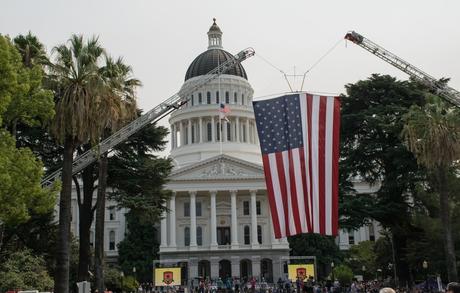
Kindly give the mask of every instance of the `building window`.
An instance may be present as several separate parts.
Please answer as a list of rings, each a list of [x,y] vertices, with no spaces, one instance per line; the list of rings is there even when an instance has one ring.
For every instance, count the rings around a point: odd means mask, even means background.
[[[263,226],[259,225],[257,227],[257,237],[259,244],[262,244],[262,227]]]
[[[197,244],[198,246],[202,246],[202,228],[203,227],[199,226],[197,228],[196,234],[197,240]]]
[[[245,98],[244,94],[242,94],[242,98],[241,103],[243,105],[245,105]]]
[[[207,124],[207,139],[208,143],[210,141],[212,141],[212,125],[209,121]]]
[[[249,201],[244,201],[243,204],[243,215],[249,215],[250,213]]]
[[[190,202],[184,202],[184,217],[190,217]]]
[[[184,230],[184,245],[186,246],[190,246],[190,229],[189,227],[185,227]]]
[[[261,215],[261,203],[262,202],[258,201],[256,203],[256,211],[257,215]]]
[[[194,97],[195,96],[191,95],[191,106],[194,106]]]
[[[235,91],[234,96],[234,104],[237,104],[237,94]]]
[[[353,245],[355,244],[354,231],[348,231],[348,241],[349,245]]]
[[[373,223],[370,223],[368,227],[369,231],[369,240],[371,241],[375,241],[375,231]]]
[[[191,143],[195,143],[195,125],[192,124],[191,129],[191,137],[192,135],[191,139]]]
[[[202,206],[201,202],[196,202],[196,215],[197,217],[201,217],[202,215]]]
[[[198,95],[198,104],[202,104],[202,95],[200,92]]]
[[[218,245],[229,245],[231,240],[231,234],[230,227],[217,227],[217,239]]]
[[[211,104],[211,93],[209,92],[207,92],[207,104]]]
[[[184,143],[185,141],[184,145],[187,144],[189,144],[188,137],[188,128],[186,125],[184,133],[185,138],[184,136]]]
[[[216,95],[216,104],[219,104],[220,102],[219,100],[220,96],[219,98],[219,93],[217,90]]]
[[[220,122],[217,122],[216,133],[217,141],[220,141],[220,135],[221,131],[220,126]]]
[[[244,229],[244,244],[246,245],[250,244],[250,230],[249,226],[245,226]]]
[[[116,214],[115,213],[115,207],[111,206],[113,207],[110,207],[108,208],[109,212],[109,219],[110,221],[114,221],[115,219]]]
[[[226,126],[227,130],[227,141],[231,141],[231,124],[229,123],[225,124],[228,126]]]
[[[111,250],[111,251],[115,250],[115,231],[110,231],[109,236],[109,250]]]
[[[242,130],[243,138],[243,142],[247,142],[246,128],[243,124]]]
[[[228,104],[230,103],[229,92],[227,92],[229,91],[225,92],[225,103]]]

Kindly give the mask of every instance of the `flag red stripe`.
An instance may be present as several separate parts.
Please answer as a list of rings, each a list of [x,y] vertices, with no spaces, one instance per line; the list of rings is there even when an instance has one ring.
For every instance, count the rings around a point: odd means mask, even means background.
[[[338,194],[339,174],[339,170],[338,166],[339,160],[340,133],[340,101],[338,97],[334,97],[334,109],[333,148],[332,177],[333,175],[332,186],[332,235],[338,235]]]
[[[305,211],[306,215],[307,227],[307,232],[311,232],[312,231],[311,220],[310,206],[308,201],[309,199],[309,194],[307,191],[307,186],[306,181],[307,183],[306,174],[306,164],[304,151],[304,147],[303,147],[299,149],[301,167],[302,177],[302,182],[303,192]]]
[[[279,208],[283,208],[284,212],[285,222],[285,227],[286,235],[289,236],[291,235],[291,232],[289,228],[289,214],[287,200],[287,193],[286,178],[284,170],[284,166],[283,162],[282,153],[279,152],[275,154],[276,162],[277,169],[280,187],[281,192],[282,196],[283,207],[279,207]]]
[[[326,97],[322,96],[320,97],[319,110],[318,143],[318,167],[319,203],[319,207],[320,233],[325,234],[326,221],[325,218],[326,214],[325,199],[325,140],[326,113]]]
[[[312,221],[311,222],[311,230],[313,233],[314,229],[314,222],[318,220],[313,217],[313,186],[314,184],[312,176],[312,150],[311,152],[312,146],[311,142],[312,118],[312,110],[313,96],[309,94],[307,96],[307,117],[308,139],[308,143],[309,147],[308,150],[308,154],[307,154],[309,158],[308,162],[309,162],[308,170],[309,170],[308,174],[310,183],[310,189],[308,194],[310,206],[310,212]]]
[[[293,154],[291,153],[295,150],[292,150],[292,149],[288,151],[289,161],[289,173],[291,197],[292,215],[294,219],[295,229],[296,229],[295,234],[302,233],[301,225],[300,220],[300,214],[298,205],[298,201],[297,199],[298,193],[296,189],[295,174],[293,158]],[[299,193],[300,195],[300,190]]]
[[[269,158],[268,154],[265,154],[262,156],[263,162],[265,178],[267,183],[267,191],[269,202],[271,213],[273,225],[274,230],[275,238],[280,238],[282,237],[280,229],[279,216],[277,211],[277,207],[276,202],[274,197],[274,193],[272,177],[271,176]]]

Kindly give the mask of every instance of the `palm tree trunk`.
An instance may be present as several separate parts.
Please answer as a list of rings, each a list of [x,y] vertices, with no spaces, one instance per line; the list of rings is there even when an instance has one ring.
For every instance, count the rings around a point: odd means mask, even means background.
[[[105,207],[106,195],[107,173],[107,166],[108,162],[107,155],[105,154],[101,156],[99,163],[99,180],[97,198],[96,224],[95,255],[95,269],[96,287],[99,292],[104,292],[104,258],[104,251]]]
[[[75,146],[72,138],[66,138],[64,145],[62,176],[62,186],[59,205],[59,221],[56,254],[56,260],[55,279],[54,292],[65,293],[69,293],[69,272],[70,234],[71,212],[71,202],[72,180],[72,169],[73,157]]]
[[[92,206],[93,202],[94,182],[95,182],[94,167],[92,164],[82,171],[83,191],[83,201],[79,207],[79,215],[80,219],[79,232],[79,256],[78,277],[78,281],[89,281],[89,272],[91,254],[90,231],[93,220],[93,215],[94,211]]]
[[[441,220],[443,232],[443,238],[446,261],[447,266],[448,278],[449,282],[458,282],[458,277],[456,263],[455,247],[452,236],[452,226],[450,216],[449,198],[447,189],[446,188],[447,180],[446,176],[447,172],[446,168],[438,167],[438,184],[440,200],[441,216]]]

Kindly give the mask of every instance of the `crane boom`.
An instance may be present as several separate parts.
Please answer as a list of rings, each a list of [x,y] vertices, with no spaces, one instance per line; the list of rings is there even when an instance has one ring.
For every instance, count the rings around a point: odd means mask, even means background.
[[[178,92],[149,111],[126,125],[94,147],[74,159],[72,167],[72,175],[76,174],[97,160],[100,155],[110,151],[120,143],[126,140],[131,136],[147,125],[156,122],[189,101],[188,96],[192,93],[216,78],[239,63],[254,55],[256,53],[251,47],[241,51],[236,55],[232,59],[228,60],[209,72],[192,87],[184,91]],[[62,169],[59,169],[43,179],[41,183],[43,187],[49,186],[57,179],[61,176]]]
[[[448,86],[444,83],[438,81],[437,79],[409,63],[391,52],[371,41],[355,31],[351,31],[345,35],[345,39],[350,41],[361,47],[390,64],[409,75],[409,76],[423,84],[432,90],[438,95],[458,107],[460,107],[460,92],[453,88]]]

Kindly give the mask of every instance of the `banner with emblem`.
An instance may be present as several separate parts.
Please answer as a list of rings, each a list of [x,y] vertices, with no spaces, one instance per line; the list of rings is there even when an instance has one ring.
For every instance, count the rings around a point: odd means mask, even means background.
[[[173,267],[169,268],[156,268],[155,271],[155,286],[177,286],[181,285],[181,268],[176,267]]]
[[[315,274],[314,265],[312,264],[289,264],[288,267],[288,275],[289,279],[293,282],[297,281],[299,279],[304,280],[310,278],[310,277],[315,278]]]

